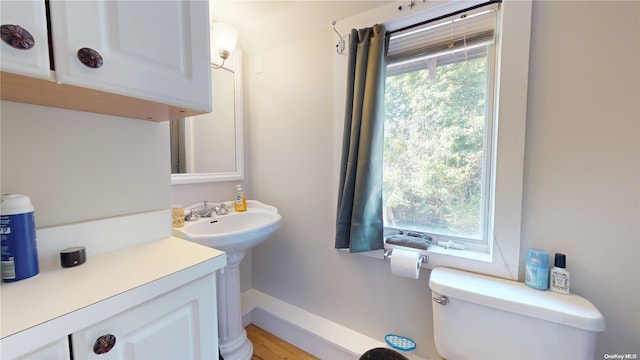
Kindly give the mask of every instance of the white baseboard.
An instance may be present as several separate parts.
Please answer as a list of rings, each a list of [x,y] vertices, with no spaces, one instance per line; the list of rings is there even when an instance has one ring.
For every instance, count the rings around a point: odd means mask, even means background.
[[[354,360],[359,358],[361,354],[372,348],[381,347],[387,347],[386,343],[374,339],[326,319],[253,289],[250,289],[242,294],[242,302],[243,326],[252,323],[303,350],[321,359],[342,360]],[[412,354],[411,360],[425,360]]]

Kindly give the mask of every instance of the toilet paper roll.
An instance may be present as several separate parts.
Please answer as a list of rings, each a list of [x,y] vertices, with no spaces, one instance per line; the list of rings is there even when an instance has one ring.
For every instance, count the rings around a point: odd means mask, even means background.
[[[398,249],[394,249],[391,255],[390,263],[392,275],[401,276],[413,279],[418,279],[420,272],[419,262],[420,254],[416,251],[402,250]]]

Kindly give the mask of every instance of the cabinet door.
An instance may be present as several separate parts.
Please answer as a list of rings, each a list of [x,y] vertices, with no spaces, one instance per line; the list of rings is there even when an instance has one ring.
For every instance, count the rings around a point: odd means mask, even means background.
[[[218,359],[217,343],[217,320],[215,290],[215,276],[211,274],[163,295],[81,331],[72,334],[73,353],[76,360],[92,359]],[[111,349],[99,355],[94,350],[95,343],[102,340],[104,345],[108,342],[109,338],[116,341]],[[103,346],[102,351],[106,350],[109,346]]]
[[[38,348],[34,349],[33,341],[29,343],[19,344],[13,343],[9,345],[4,342],[0,342],[1,358],[5,360],[58,360],[71,359],[69,349],[68,337],[64,336],[58,340]],[[16,354],[16,351],[23,352],[20,354]],[[22,349],[30,349],[25,351]]]
[[[50,2],[51,23],[54,46],[54,55],[57,81],[63,83],[200,111],[211,111],[210,67],[208,1],[152,1],[102,0],[98,1],[54,1]],[[89,49],[96,52],[89,55],[88,67],[80,61],[78,53],[82,49]]]
[[[3,41],[1,41],[0,64],[2,71],[32,77],[51,80],[53,79],[50,69],[45,5],[45,1],[9,1],[1,0],[0,5],[0,13],[3,37]],[[5,38],[17,47],[12,46],[4,41]],[[22,41],[15,42],[17,36],[21,37]]]

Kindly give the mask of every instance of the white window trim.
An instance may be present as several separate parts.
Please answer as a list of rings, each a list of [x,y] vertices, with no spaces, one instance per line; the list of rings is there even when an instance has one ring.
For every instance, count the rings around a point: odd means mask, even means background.
[[[493,169],[496,189],[493,206],[494,217],[493,240],[488,254],[465,250],[449,249],[433,246],[419,253],[429,256],[429,262],[422,266],[428,268],[449,267],[516,280],[519,272],[524,156],[530,39],[532,0],[504,0],[501,5],[502,9],[498,19],[501,27],[496,39],[499,71],[496,89],[499,95],[495,98],[496,116],[494,126],[497,126],[498,138]],[[426,19],[442,15],[466,8],[486,1],[451,1],[440,5],[424,5],[430,7],[416,12],[409,16],[398,14],[397,5],[381,7],[373,11],[341,21],[342,25],[351,28],[361,28],[377,23],[384,23],[390,31]],[[344,103],[344,85],[346,81],[346,55],[336,57],[335,113],[336,123],[335,157],[339,165]],[[364,255],[382,258],[382,251],[374,251]],[[392,244],[387,248],[396,248]]]

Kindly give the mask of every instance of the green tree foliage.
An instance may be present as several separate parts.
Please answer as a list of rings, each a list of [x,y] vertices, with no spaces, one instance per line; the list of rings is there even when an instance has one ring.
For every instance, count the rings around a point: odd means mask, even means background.
[[[480,238],[482,226],[483,163],[487,89],[487,59],[485,55],[474,59],[436,66],[435,76],[430,76],[429,68],[387,76],[385,101],[384,200],[387,211],[387,223],[392,226],[429,231],[450,235]]]

